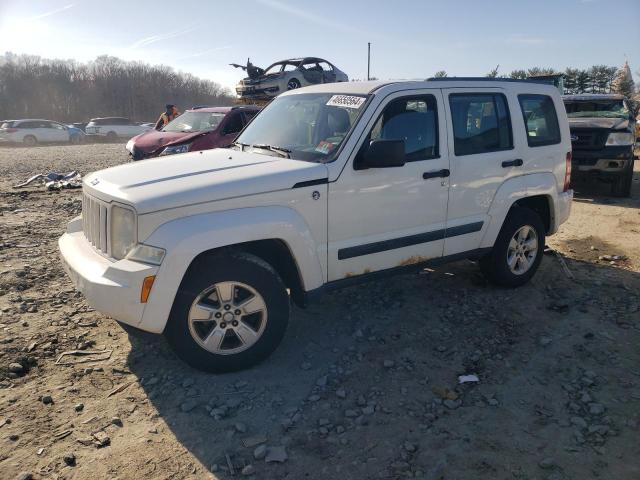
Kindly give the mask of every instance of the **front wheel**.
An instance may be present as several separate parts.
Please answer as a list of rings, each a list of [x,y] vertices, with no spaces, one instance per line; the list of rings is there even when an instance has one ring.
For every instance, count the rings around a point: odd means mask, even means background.
[[[173,305],[169,321],[164,333],[168,341],[180,358],[196,369],[211,372],[227,372],[241,370],[260,362],[273,352],[283,338],[289,319],[289,296],[279,275],[270,265],[258,257],[242,252],[235,252],[205,257],[198,260],[190,268],[182,283]]]
[[[498,285],[509,287],[518,287],[528,282],[536,272],[541,262],[545,243],[545,229],[541,219],[537,213],[525,207],[516,207],[511,209],[502,227],[491,252],[480,260],[481,270],[490,281]]]
[[[631,193],[633,176],[634,160],[632,159],[627,167],[613,183],[611,189],[612,195],[618,197],[630,197]]]
[[[287,90],[291,90],[296,89],[301,87],[301,84],[299,80],[295,78],[293,78],[289,80],[287,84]]]

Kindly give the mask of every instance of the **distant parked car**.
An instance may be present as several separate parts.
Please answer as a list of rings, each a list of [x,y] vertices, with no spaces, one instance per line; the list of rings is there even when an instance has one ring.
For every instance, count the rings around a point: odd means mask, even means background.
[[[188,110],[173,120],[160,131],[152,130],[141,134],[131,139],[126,146],[133,160],[140,160],[153,157],[194,151],[228,147],[235,139],[237,135],[244,127],[258,112],[261,108],[254,106],[238,106],[234,107],[207,107]]]
[[[76,127],[72,125],[67,125],[70,137],[70,142],[76,144],[85,143],[86,137],[86,133],[80,128]]]
[[[87,123],[85,122],[73,122],[75,123],[71,123],[67,124],[67,126],[76,128],[82,130],[84,133]]]
[[[275,63],[264,69],[254,66],[248,60],[246,66],[235,64],[230,64],[246,71],[249,76],[240,81],[236,87],[236,92],[239,98],[269,98],[274,97],[285,91],[315,84],[341,82],[348,82],[348,76],[334,65],[323,59],[315,57],[300,58],[283,60]]]
[[[60,123],[53,121],[41,119],[22,119],[20,120],[6,120],[0,124],[0,142],[5,143],[16,143],[23,144],[27,146],[34,146],[40,143],[68,143],[73,142],[77,137],[77,132],[70,131],[69,127]]]
[[[149,130],[152,128],[132,121],[124,117],[104,117],[91,119],[85,128],[86,135],[102,137],[110,141],[114,141],[120,138],[129,138]]]

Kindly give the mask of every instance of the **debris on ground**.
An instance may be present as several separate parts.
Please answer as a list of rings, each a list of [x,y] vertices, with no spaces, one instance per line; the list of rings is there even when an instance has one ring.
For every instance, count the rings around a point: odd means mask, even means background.
[[[24,182],[13,186],[13,188],[22,188],[37,182],[43,185],[48,190],[73,189],[82,187],[82,177],[77,171],[74,171],[62,174],[54,172],[46,174],[38,174],[31,177]]]

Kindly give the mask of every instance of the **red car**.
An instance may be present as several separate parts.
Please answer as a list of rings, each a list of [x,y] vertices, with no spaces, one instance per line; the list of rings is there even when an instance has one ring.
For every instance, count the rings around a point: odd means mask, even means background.
[[[217,148],[224,148],[230,146],[243,128],[259,111],[261,107],[253,106],[235,106],[233,107],[197,107],[186,111],[168,124],[160,131],[154,130],[148,131],[134,137],[127,143],[126,148],[134,161],[160,156]]]

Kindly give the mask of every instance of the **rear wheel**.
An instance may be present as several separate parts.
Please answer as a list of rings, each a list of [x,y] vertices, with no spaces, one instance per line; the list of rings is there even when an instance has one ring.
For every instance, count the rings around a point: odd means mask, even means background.
[[[634,160],[631,160],[628,166],[614,182],[612,185],[611,190],[612,195],[619,197],[629,197],[631,194],[633,175]]]
[[[28,135],[23,138],[23,142],[25,146],[30,147],[36,146],[38,142],[35,136],[31,135]]]
[[[282,281],[276,271],[267,263],[258,257],[241,252],[235,252],[230,254],[205,257],[190,267],[177,295],[164,333],[169,343],[183,360],[194,368],[211,372],[228,372],[247,368],[261,361],[274,351],[283,338],[288,323],[289,311],[289,297]]]
[[[509,287],[516,287],[527,283],[536,272],[542,259],[545,242],[545,230],[542,221],[537,213],[527,208],[521,207],[514,207],[508,214],[491,252],[480,260],[481,270],[490,281],[498,285]]]

